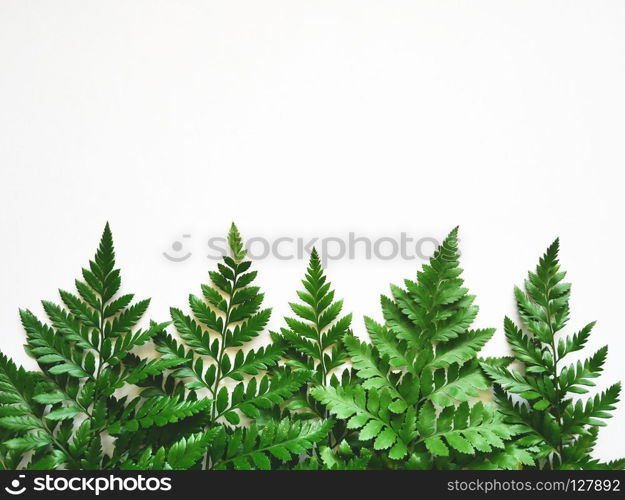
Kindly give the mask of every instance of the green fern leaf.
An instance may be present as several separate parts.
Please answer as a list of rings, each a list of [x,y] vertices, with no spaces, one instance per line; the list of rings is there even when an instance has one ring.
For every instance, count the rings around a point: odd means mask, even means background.
[[[392,297],[382,297],[381,302],[385,324],[366,317],[364,322],[373,344],[363,343],[350,334],[343,339],[359,380],[359,385],[349,384],[314,388],[311,393],[338,419],[346,422],[346,429],[357,432],[358,440],[371,443],[371,451],[380,457],[384,468],[461,468],[473,454],[480,454],[482,464],[506,445],[516,433],[516,429],[506,427],[492,408],[479,404],[470,407],[468,402],[490,387],[477,360],[478,352],[493,335],[494,329],[469,329],[478,312],[473,297],[463,285],[458,259],[457,230],[453,230],[426,265],[418,272],[416,281],[405,280],[404,287],[391,286]],[[302,328],[306,343],[311,336]],[[438,413],[435,406],[443,409]],[[501,360],[499,366],[506,366]]]
[[[570,395],[585,394],[600,374],[607,357],[607,347],[603,347],[588,359],[567,365],[561,364],[564,357],[583,348],[587,342],[595,323],[589,323],[572,336],[564,336],[563,330],[568,324],[570,313],[570,284],[564,282],[565,274],[559,267],[559,240],[555,240],[540,259],[535,271],[529,273],[523,289],[515,288],[515,295],[522,325],[518,327],[507,317],[504,324],[507,338],[512,347],[515,357],[524,367],[524,374],[486,361],[482,363],[483,370],[502,389],[496,389],[497,402],[508,423],[519,425],[522,436],[517,441],[531,451],[539,468],[587,468],[602,467],[590,455],[596,434],[595,428],[603,425],[618,401],[621,385],[617,384],[585,401],[573,399]],[[515,403],[503,391],[520,396],[523,400]],[[588,441],[588,436],[593,436],[593,441]]]
[[[291,461],[295,457],[308,451],[326,436],[334,423],[330,420],[319,422],[312,421],[306,422],[284,419],[279,422],[271,421],[261,430],[254,423],[247,429],[241,428],[231,431],[221,428],[221,435],[216,439],[222,442],[212,448],[211,457],[214,469],[221,469],[232,468],[241,470],[254,469],[271,469],[274,462],[281,463]]]
[[[315,382],[322,385],[327,385],[332,371],[342,366],[346,357],[341,345],[342,340],[348,334],[351,323],[351,314],[341,316],[343,300],[335,300],[335,294],[322,268],[318,253],[313,249],[305,277],[302,283],[304,290],[297,293],[302,303],[291,303],[290,307],[298,318],[284,318],[289,328],[282,329],[281,334],[272,334],[274,341],[287,344],[291,348],[287,352],[288,360],[297,367],[315,371]]]

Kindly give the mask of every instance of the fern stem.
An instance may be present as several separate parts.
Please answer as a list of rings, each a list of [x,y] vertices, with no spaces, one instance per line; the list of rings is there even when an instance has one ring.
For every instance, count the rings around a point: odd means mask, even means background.
[[[98,354],[98,365],[94,379],[95,386],[94,391],[94,410],[100,396],[100,379],[102,368],[104,362],[101,357],[100,352],[104,338],[104,297],[100,297],[99,320],[98,328],[99,334],[98,345],[96,351]],[[90,417],[91,424],[95,424],[93,413]],[[96,426],[92,425],[94,431]],[[93,438],[95,438],[94,434]]]
[[[327,385],[327,378],[328,372],[324,357],[321,337],[322,333],[319,324],[319,303],[318,290],[315,294],[315,320],[316,340],[319,352],[319,356],[322,376],[321,385],[325,388]],[[339,440],[335,435],[333,430],[331,430],[328,437],[330,448],[333,449],[337,446],[345,436]],[[326,421],[330,416],[330,412],[326,409],[321,417]]]
[[[238,269],[234,271],[234,277],[232,283],[232,288],[230,294],[228,294],[228,301],[226,313],[222,330],[219,335],[221,336],[217,363],[217,371],[213,387],[209,389],[215,399],[217,395],[222,378],[222,367],[223,357],[225,353],[225,341],[224,341],[228,328],[233,307],[233,301],[234,291],[236,290],[238,275]],[[214,402],[211,406],[211,421],[205,430],[207,430],[224,412],[217,414],[216,404]],[[206,470],[209,465],[208,449],[202,461],[202,469]]]
[[[554,409],[556,418],[561,430],[563,426],[563,422],[561,410],[561,392],[557,368],[558,360],[559,362],[555,341],[555,336],[556,332],[553,328],[551,310],[549,306],[549,293],[553,287],[550,287],[547,291],[546,295],[547,299],[546,308],[546,317],[551,336],[551,340],[550,347],[552,351],[553,361],[553,381],[555,389],[557,402]],[[562,462],[563,452],[562,437],[561,434],[558,444],[558,453]]]
[[[215,381],[213,388],[213,394],[217,394],[219,390],[219,386],[222,380],[222,364],[225,351],[225,344],[224,340],[228,327],[232,310],[234,290],[236,289],[236,281],[238,276],[235,272],[231,293],[229,295],[228,304],[222,332],[220,333],[221,339],[217,363],[217,371]],[[211,411],[212,419],[216,419],[216,406],[212,405]]]

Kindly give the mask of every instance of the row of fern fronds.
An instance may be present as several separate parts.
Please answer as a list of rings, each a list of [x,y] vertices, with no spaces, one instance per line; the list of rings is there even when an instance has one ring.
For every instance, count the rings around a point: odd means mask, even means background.
[[[381,297],[381,313],[364,318],[368,342],[352,334],[352,316],[344,312],[314,250],[291,313],[280,332],[265,332],[272,311],[265,307],[239,233],[234,224],[229,233],[230,254],[209,273],[210,282],[189,298],[188,310],[170,309],[170,321],[141,323],[150,300],[135,301],[133,294],[121,294],[121,272],[116,268],[112,234],[107,224],[96,253],[75,284],[76,291],[60,291],[61,304],[44,301],[45,322],[28,310],[20,311],[28,351],[41,370],[28,372],[0,353],[0,469],[426,469],[623,469],[625,459],[604,463],[591,457],[598,431],[618,403],[620,384],[584,397],[601,372],[608,353],[605,346],[585,360],[567,364],[567,355],[583,349],[595,324],[591,322],[572,335],[563,333],[568,324],[570,288],[558,263],[559,241],[552,243],[522,288],[515,288],[520,323],[505,317],[504,329],[513,356],[502,358],[479,358],[480,351],[496,330],[471,328],[479,310],[462,281],[455,229],[413,279],[390,288],[390,295]],[[136,354],[141,346],[152,346],[154,355],[143,357]],[[249,347],[261,335],[272,338],[260,348]]]

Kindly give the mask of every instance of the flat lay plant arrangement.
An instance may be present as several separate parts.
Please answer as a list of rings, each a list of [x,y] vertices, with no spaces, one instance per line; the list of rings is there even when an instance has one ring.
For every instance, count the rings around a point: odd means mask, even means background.
[[[514,289],[520,321],[505,318],[504,329],[513,356],[500,358],[480,358],[480,350],[497,331],[472,327],[479,310],[461,277],[456,229],[445,239],[427,265],[380,299],[381,311],[364,318],[368,342],[353,335],[352,320],[328,280],[314,250],[300,288],[280,331],[266,332],[272,309],[267,308],[237,228],[233,225],[228,236],[230,252],[209,274],[209,282],[190,295],[186,309],[171,308],[169,320],[137,328],[150,303],[121,292],[121,274],[116,267],[112,233],[107,224],[96,253],[75,282],[75,291],[60,290],[60,303],[44,301],[45,321],[28,310],[19,311],[26,334],[26,352],[37,361],[40,371],[26,371],[0,352],[0,469],[168,470],[173,469],[361,469],[624,469],[625,459],[603,463],[591,456],[599,431],[619,401],[620,383],[588,396],[607,358],[607,345],[582,361],[568,362],[567,356],[584,348],[595,325],[590,323],[570,335],[565,332],[569,319],[570,287],[558,262],[559,242],[553,242],[521,288]],[[262,347],[249,347],[258,337],[269,341]],[[144,346],[152,346],[152,356],[138,355]]]

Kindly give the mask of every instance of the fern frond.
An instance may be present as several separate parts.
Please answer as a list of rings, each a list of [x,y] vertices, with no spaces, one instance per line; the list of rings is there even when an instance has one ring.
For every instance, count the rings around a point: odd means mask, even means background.
[[[297,292],[299,302],[289,303],[290,307],[295,317],[285,317],[287,327],[281,329],[280,333],[272,333],[273,341],[286,346],[285,363],[293,372],[305,371],[310,374],[309,381],[289,401],[285,408],[293,419],[326,419],[329,413],[311,396],[311,390],[317,387],[325,387],[339,384],[339,378],[348,379],[351,372],[345,363],[348,356],[342,341],[349,336],[352,314],[342,315],[343,301],[335,299],[335,293],[322,267],[317,250],[313,248],[302,285],[303,289]],[[349,432],[342,423],[338,423],[333,428],[324,444],[333,447]]]
[[[269,408],[273,405],[277,405],[283,402],[297,392],[310,378],[310,372],[300,370],[291,372],[278,371],[260,378],[260,382],[255,378],[251,378],[248,383],[241,382],[233,387],[231,393],[225,386],[219,391],[216,402],[217,413],[216,418],[223,416],[231,423],[238,424],[240,420],[234,410],[239,410],[248,417],[255,418],[259,416],[260,410]]]
[[[75,280],[76,293],[60,290],[61,305],[46,301],[41,302],[51,324],[41,321],[29,310],[19,311],[27,336],[26,350],[37,361],[42,373],[30,374],[14,367],[6,358],[0,359],[0,370],[4,369],[4,385],[13,383],[13,389],[6,392],[4,399],[20,397],[20,402],[2,406],[1,425],[15,429],[18,434],[2,445],[15,450],[34,450],[35,454],[26,466],[30,468],[113,468],[119,465],[103,452],[102,440],[110,430],[121,423],[111,421],[125,411],[130,413],[139,402],[141,408],[155,407],[160,400],[140,397],[128,406],[113,397],[114,392],[131,384],[139,384],[180,364],[185,360],[167,361],[140,359],[132,351],[151,341],[168,323],[152,323],[145,329],[136,328],[149,306],[149,300],[134,302],[132,294],[117,296],[121,283],[120,271],[115,268],[115,254],[111,230],[107,223],[95,256],[82,271],[82,280]],[[166,416],[168,422],[184,417],[184,411],[152,416],[158,423]],[[117,456],[128,455],[129,450],[117,449]],[[145,427],[151,415],[143,415],[141,422]],[[146,448],[136,445],[132,453],[140,453]],[[123,437],[117,443],[126,442]],[[82,423],[75,428],[74,422]]]
[[[282,328],[281,333],[272,335],[275,341],[286,343],[290,347],[286,357],[296,366],[314,370],[315,374],[314,379],[317,384],[326,385],[331,372],[343,365],[346,356],[341,344],[344,337],[348,334],[351,323],[351,313],[341,317],[343,300],[335,300],[335,294],[322,268],[318,253],[313,248],[305,277],[302,281],[304,290],[297,292],[302,303],[291,303],[290,308],[298,318],[284,318],[289,328]]]
[[[121,470],[185,470],[190,469],[197,465],[207,452],[208,448],[218,433],[219,429],[215,428],[207,432],[200,432],[191,434],[178,440],[169,446],[162,446],[153,453],[151,447],[144,451],[137,461],[127,461],[122,464]]]
[[[260,374],[276,364],[283,354],[284,349],[279,343],[244,352],[243,348],[263,331],[270,317],[270,309],[260,309],[264,295],[252,283],[256,276],[256,271],[249,271],[252,262],[243,260],[246,254],[238,229],[233,223],[228,238],[232,256],[225,256],[222,263],[218,264],[218,271],[209,272],[212,284],[202,286],[203,299],[190,294],[189,305],[192,314],[188,315],[176,308],[171,309],[172,320],[184,345],[179,345],[172,337],[160,335],[156,342],[158,350],[168,358],[182,358],[188,360],[172,374],[178,378],[186,379],[185,386],[190,390],[207,389],[216,401],[212,409],[212,418],[216,419],[226,414],[219,409],[225,399],[227,379],[242,381],[245,376]],[[231,420],[237,418],[230,414]]]
[[[140,398],[136,398],[130,401],[126,406],[123,413],[119,417],[109,428],[109,432],[114,435],[124,432],[134,432],[141,428],[148,428],[153,426],[157,426],[161,427],[167,424],[176,422],[182,419],[207,410],[211,404],[211,400],[207,399],[202,399],[194,401],[188,400],[182,400],[179,398],[162,396],[164,397],[154,397],[141,402]]]
[[[562,420],[562,432],[568,434],[579,434],[584,432],[584,426],[602,427],[606,425],[603,420],[613,417],[610,412],[614,411],[619,400],[621,387],[621,383],[616,383],[603,392],[595,395],[594,397],[587,400],[585,404],[580,400],[577,400],[574,405],[572,402],[567,402]]]
[[[292,421],[285,419],[278,422],[270,421],[261,429],[254,423],[248,428],[240,428],[230,431],[222,428],[211,451],[212,469],[223,469],[232,468],[240,470],[254,469],[269,470],[274,462],[281,463],[289,462],[299,455],[307,452],[317,443],[326,437],[333,424],[330,419],[322,422],[312,421]]]
[[[61,443],[57,440],[53,431],[55,421],[60,420],[59,412],[64,410],[57,405],[53,405],[54,410],[45,415],[45,401],[37,402],[37,396],[51,388],[40,374],[26,371],[0,352],[0,428],[8,431],[1,443],[1,447],[8,450],[4,459],[5,465],[11,464],[16,468],[26,452],[43,449],[45,453],[52,453],[63,462],[68,459],[67,452]],[[57,400],[49,400],[51,404],[60,402]]]
[[[319,453],[323,466],[323,470],[368,470],[371,462],[372,456],[371,452],[365,448],[357,455],[344,439],[334,449],[327,446],[321,447]],[[315,468],[314,464],[308,468]],[[320,467],[317,464],[317,469]]]
[[[251,262],[245,259],[246,253],[238,228],[233,224],[228,235],[231,255],[225,256],[215,271],[209,271],[211,284],[202,285],[202,297],[191,295],[189,299],[190,315],[177,308],[171,308],[172,321],[181,339],[181,343],[163,331],[154,338],[163,362],[179,362],[168,378],[164,376],[153,378],[151,392],[169,388],[171,396],[206,390],[213,401],[205,427],[206,431],[223,427],[224,436],[238,433],[228,426],[240,426],[242,415],[252,419],[260,417],[261,411],[270,410],[293,396],[311,378],[308,370],[285,371],[277,369],[277,363],[283,357],[286,347],[281,341],[250,350],[249,344],[263,332],[270,318],[271,309],[261,309],[264,296],[253,283],[257,273],[250,270]],[[213,468],[214,463],[207,459],[211,448],[203,461],[203,467]]]
[[[515,434],[511,427],[503,423],[494,409],[479,403],[471,407],[466,403],[461,404],[456,408],[447,406],[437,417],[434,406],[430,403],[425,403],[419,412],[417,423],[417,427],[420,437],[418,442],[423,442],[430,453],[435,456],[448,456],[451,449],[464,454],[473,454],[476,450],[482,452],[489,452],[495,449],[501,449],[505,447],[504,440],[509,440]]]
[[[524,436],[519,440],[531,447],[539,468],[597,468],[599,463],[591,458],[592,444],[587,437],[596,435],[595,427],[605,425],[604,421],[615,408],[620,390],[618,384],[586,401],[574,400],[571,395],[585,394],[602,371],[607,355],[607,347],[603,347],[588,359],[567,365],[561,364],[564,357],[585,347],[595,323],[591,322],[572,336],[563,336],[563,331],[569,321],[571,284],[564,282],[565,274],[559,264],[559,240],[555,240],[540,259],[535,271],[529,273],[523,290],[515,287],[515,295],[522,325],[518,327],[507,317],[504,323],[506,335],[516,358],[524,367],[524,373],[483,361],[482,366],[489,377],[505,391],[520,396],[523,400],[516,404],[500,390],[496,390],[497,400],[508,422],[522,424]]]
[[[392,402],[392,397],[388,390],[384,389],[380,391],[367,391],[360,386],[348,387],[317,387],[312,390],[312,395],[326,406],[330,412],[340,419],[347,420],[347,429],[359,429],[358,438],[362,441],[373,440],[373,449],[378,450],[385,450],[390,449],[389,456],[393,459],[400,459],[406,455],[414,424],[414,409],[409,409],[399,418],[389,411],[389,406]]]
[[[312,395],[340,420],[344,420],[347,429],[358,431],[358,439],[363,442],[372,441],[372,451],[381,456],[380,465],[385,468],[405,467],[410,469],[462,467],[467,455],[477,452],[487,455],[503,448],[515,434],[496,418],[493,409],[479,404],[470,409],[468,402],[489,386],[479,364],[477,354],[494,333],[493,329],[469,329],[478,312],[473,297],[462,284],[456,228],[448,236],[422,270],[418,272],[416,281],[405,280],[405,287],[391,286],[391,298],[382,296],[381,303],[385,323],[381,324],[367,317],[364,322],[373,344],[364,343],[351,335],[345,335],[344,342],[360,382],[356,385],[342,385],[313,388]],[[457,426],[448,418],[457,414]],[[438,415],[434,405],[443,409]],[[465,453],[465,458],[453,455]],[[468,425],[470,417],[475,424]],[[461,421],[466,412],[466,422]]]

